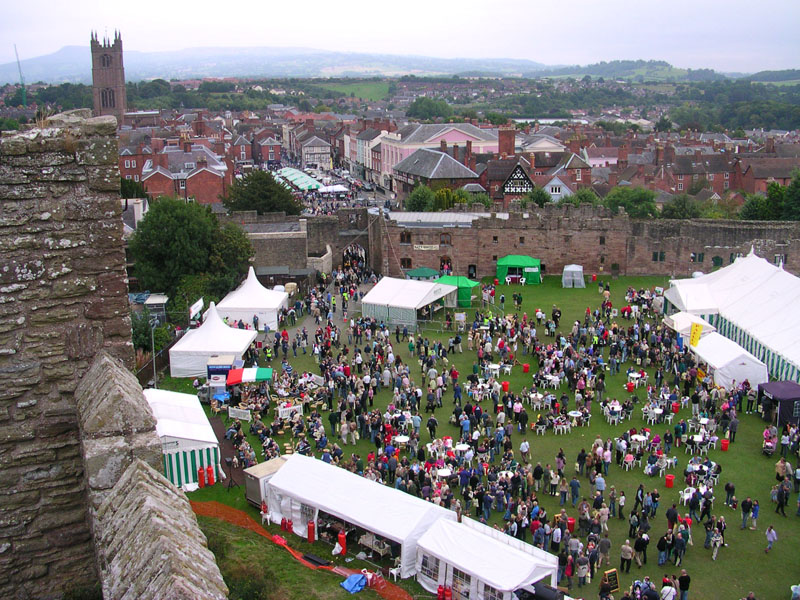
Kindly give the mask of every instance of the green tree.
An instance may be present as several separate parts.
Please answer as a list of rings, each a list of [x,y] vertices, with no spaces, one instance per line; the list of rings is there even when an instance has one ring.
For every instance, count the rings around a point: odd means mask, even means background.
[[[408,108],[406,112],[408,117],[424,120],[428,120],[438,118],[447,118],[451,116],[452,110],[450,106],[443,100],[436,100],[426,97],[421,97],[414,100]]]
[[[132,338],[134,348],[150,352],[154,345],[156,353],[168,345],[171,339],[170,330],[169,326],[165,324],[160,324],[153,332],[153,337],[151,341],[151,328],[150,324],[151,316],[149,311],[146,307],[139,311],[131,312]]]
[[[414,212],[430,211],[435,204],[435,194],[430,188],[422,184],[418,184],[405,201],[405,207],[407,211]]]
[[[20,123],[14,119],[4,117],[0,117],[0,131],[18,130],[20,126]]]
[[[485,120],[497,126],[506,124],[509,119],[507,115],[492,111],[488,111],[490,112],[486,112],[484,116]]]
[[[452,208],[456,201],[454,192],[448,188],[441,188],[435,192],[433,205],[431,210],[438,211],[444,211]]]
[[[701,177],[694,181],[691,185],[688,190],[688,195],[695,195],[704,189],[710,187],[708,180],[704,177]]]
[[[682,194],[674,197],[664,204],[661,213],[661,217],[667,219],[686,219],[699,218],[702,214],[700,203],[696,200],[687,194]]]
[[[211,292],[212,284],[212,278],[206,273],[188,275],[183,277],[167,303],[167,314],[170,322],[177,326],[187,327],[189,319],[189,307],[199,299],[203,298],[205,307],[212,302],[218,302],[222,297]]]
[[[552,201],[551,196],[542,188],[538,186],[534,186],[534,188],[522,197],[520,202],[523,209],[527,208],[530,205],[536,205],[540,207],[544,207],[548,203]]]
[[[147,198],[147,193],[143,185],[139,182],[128,179],[121,179],[121,190],[120,188],[121,197],[126,199],[135,198]]]
[[[780,220],[784,218],[784,208],[787,188],[775,182],[773,182],[768,185],[767,191],[766,204],[767,213],[766,214],[768,220]]]
[[[478,203],[483,205],[487,210],[491,210],[495,204],[488,195],[484,192],[477,192],[479,193],[470,194],[471,196],[469,203]]]
[[[617,186],[610,191],[604,199],[604,203],[614,214],[618,213],[622,207],[631,218],[651,218],[657,216],[657,208],[655,202],[655,192],[644,188],[625,186]]]
[[[597,205],[600,203],[600,199],[597,195],[591,188],[584,187],[578,189],[575,193],[570,196],[565,197],[561,202],[567,202],[577,206],[584,204]]]
[[[209,272],[211,276],[208,288],[209,293],[215,296],[221,297],[236,286],[239,282],[243,273],[246,273],[254,253],[252,246],[244,231],[238,226],[232,223],[228,223],[220,228],[209,258]]]
[[[237,211],[256,210],[258,214],[263,214],[282,211],[289,215],[295,215],[300,214],[302,208],[290,192],[276,181],[270,172],[255,170],[241,179],[236,179],[230,187],[227,196],[222,198],[224,206],[230,211]]]
[[[795,171],[792,180],[785,190],[783,208],[783,219],[788,220],[796,221],[800,220],[800,171]]]
[[[670,132],[672,129],[672,122],[670,118],[664,113],[657,121],[654,126],[655,131],[660,132]]]
[[[746,200],[739,212],[739,218],[743,220],[767,220],[768,218],[767,202],[765,197],[755,194],[748,195]]]

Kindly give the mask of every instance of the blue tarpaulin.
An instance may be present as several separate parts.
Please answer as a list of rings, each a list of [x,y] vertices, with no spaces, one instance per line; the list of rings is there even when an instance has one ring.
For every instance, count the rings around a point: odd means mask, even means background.
[[[366,575],[361,574],[352,574],[339,585],[352,594],[359,592],[365,588],[367,583]]]

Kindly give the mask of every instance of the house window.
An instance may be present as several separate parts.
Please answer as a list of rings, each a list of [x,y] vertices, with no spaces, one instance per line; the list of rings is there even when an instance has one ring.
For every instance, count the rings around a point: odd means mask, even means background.
[[[553,195],[560,195],[561,193],[561,186],[551,186],[550,189],[550,194]]]
[[[137,174],[138,175],[134,175],[134,181],[138,182],[139,180],[139,175]]]
[[[582,176],[582,172],[581,169],[576,169],[575,174],[575,180],[577,181],[581,181]]]
[[[679,181],[683,181],[684,177],[683,174],[678,174],[677,176],[677,180]]]
[[[602,255],[600,257],[600,264],[604,264],[605,262],[605,257],[606,256]]]
[[[704,253],[697,253],[696,258],[696,262],[700,263],[704,262]]]
[[[274,153],[275,152],[271,151],[269,153],[269,159],[270,161],[274,160]]]
[[[109,68],[112,64],[112,57],[108,54],[103,54],[101,57],[101,66],[105,68]]]
[[[726,180],[730,178],[730,174],[729,172],[725,172],[724,175],[724,179],[726,179]]]
[[[184,164],[184,168],[187,170],[193,170],[195,167],[195,163],[193,162],[187,162]]]
[[[544,173],[541,171],[535,171],[534,174],[536,176],[540,176]]]
[[[447,233],[442,233],[444,234],[440,234],[440,245],[447,245],[447,246],[451,245],[451,234]]]
[[[698,174],[693,174],[692,179],[693,181],[697,181],[698,179]]]
[[[713,173],[709,173],[707,176],[707,180],[710,181],[714,181],[714,175]]]
[[[605,245],[605,236],[600,236],[599,239],[599,244],[601,245]]]
[[[137,164],[136,166],[136,160],[131,160],[131,168],[136,168]]]
[[[452,591],[454,600],[470,600],[470,587],[471,579],[470,575],[456,568],[453,568]]]
[[[724,181],[723,186],[723,187],[725,190],[729,189],[729,181]]]
[[[520,238],[519,236],[519,242],[520,244],[524,244],[525,243],[525,239],[522,235]]]
[[[124,163],[125,168],[130,168],[130,160],[125,160]]]
[[[683,183],[678,183],[677,185],[677,189],[680,191],[681,191],[685,188],[684,187]]]
[[[786,256],[788,255],[782,254],[774,254],[774,264],[776,265],[780,265],[781,263],[785,264],[786,262]]]
[[[423,555],[420,570],[420,574],[429,579],[434,581],[438,581],[439,571],[439,566],[440,562],[438,558],[424,554]]]
[[[182,180],[179,180],[179,187],[181,190],[185,190],[186,188],[186,180]]]
[[[498,244],[498,236],[493,236],[492,241],[493,244]]]
[[[401,267],[404,269],[411,269],[412,267],[412,262],[411,258],[403,257],[405,258],[401,258],[400,263],[401,261]]]
[[[127,180],[131,180],[131,175],[126,175],[125,178]]]
[[[241,160],[245,160],[246,158],[246,150],[243,146],[240,153],[240,158]]]
[[[652,254],[652,261],[655,262],[664,262],[665,258],[665,252],[661,251],[654,251]]]
[[[401,232],[400,237],[400,243],[403,244],[411,244],[411,233],[406,231],[407,232]]]
[[[495,263],[498,259],[498,256],[497,255],[493,255],[492,258],[492,259]]]

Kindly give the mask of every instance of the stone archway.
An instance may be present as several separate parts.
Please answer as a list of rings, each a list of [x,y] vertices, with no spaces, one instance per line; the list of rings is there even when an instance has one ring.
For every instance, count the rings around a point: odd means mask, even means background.
[[[345,247],[342,252],[342,265],[344,269],[352,267],[359,267],[364,270],[367,266],[367,250],[359,244],[354,242]]]

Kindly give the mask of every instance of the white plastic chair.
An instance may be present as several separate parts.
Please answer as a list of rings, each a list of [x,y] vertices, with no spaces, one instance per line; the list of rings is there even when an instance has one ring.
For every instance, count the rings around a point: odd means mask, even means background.
[[[526,283],[526,279],[525,277],[521,277],[519,280],[519,282],[521,285],[525,285]]]
[[[506,284],[509,285],[511,284],[512,278],[509,276],[508,275],[505,279]]]

